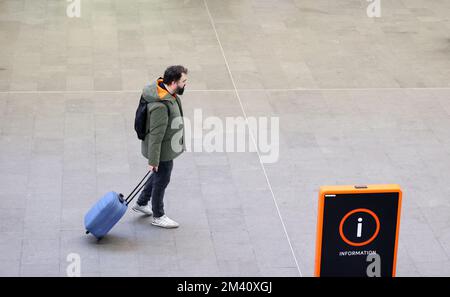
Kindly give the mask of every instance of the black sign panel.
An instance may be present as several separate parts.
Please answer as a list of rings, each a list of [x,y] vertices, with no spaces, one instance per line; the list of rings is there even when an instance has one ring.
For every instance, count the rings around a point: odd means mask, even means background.
[[[367,273],[368,267],[376,260],[376,276],[395,276],[396,249],[397,245],[397,232],[399,220],[400,192],[391,192],[371,193],[367,190],[360,191],[356,189],[354,193],[324,194],[323,201],[320,209],[323,213],[318,217],[322,219],[321,226],[320,235],[316,257],[316,276],[374,276]],[[377,257],[367,257],[376,253]]]

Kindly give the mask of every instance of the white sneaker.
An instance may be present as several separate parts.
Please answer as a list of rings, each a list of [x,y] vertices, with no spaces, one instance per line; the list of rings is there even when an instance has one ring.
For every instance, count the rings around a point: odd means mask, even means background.
[[[134,211],[143,213],[144,214],[149,216],[153,215],[153,213],[150,206],[148,204],[144,206],[138,205],[140,204],[135,203],[133,207],[132,208]]]
[[[164,228],[175,228],[179,227],[179,224],[171,219],[165,215],[162,216],[157,218],[158,217],[154,217],[152,221],[152,225],[158,226]]]

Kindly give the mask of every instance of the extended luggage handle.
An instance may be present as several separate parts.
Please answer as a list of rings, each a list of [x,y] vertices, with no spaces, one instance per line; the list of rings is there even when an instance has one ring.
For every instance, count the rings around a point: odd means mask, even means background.
[[[143,182],[152,171],[148,171],[141,181],[138,184],[133,190],[127,197],[124,201],[125,201],[126,205],[128,206],[128,205],[142,189],[145,186],[146,182],[143,183]],[[135,190],[138,189],[137,191]]]

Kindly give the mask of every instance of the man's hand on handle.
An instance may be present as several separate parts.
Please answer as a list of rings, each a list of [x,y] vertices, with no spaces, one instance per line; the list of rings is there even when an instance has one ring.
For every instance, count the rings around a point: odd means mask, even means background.
[[[149,170],[155,172],[159,171],[158,170],[158,166],[149,165]]]

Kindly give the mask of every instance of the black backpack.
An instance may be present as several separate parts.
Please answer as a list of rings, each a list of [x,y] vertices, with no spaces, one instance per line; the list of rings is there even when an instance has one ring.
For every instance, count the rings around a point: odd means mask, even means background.
[[[149,131],[146,130],[147,116],[147,106],[148,102],[144,99],[142,95],[141,96],[139,102],[139,104],[136,111],[134,128],[137,134],[138,139],[143,140],[144,140]],[[170,109],[166,101],[162,100],[161,103],[163,103],[167,108],[168,115],[170,118]]]

